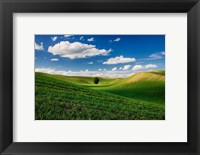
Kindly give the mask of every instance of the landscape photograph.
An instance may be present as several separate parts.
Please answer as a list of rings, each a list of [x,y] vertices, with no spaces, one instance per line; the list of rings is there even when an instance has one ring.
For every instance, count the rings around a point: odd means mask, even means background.
[[[103,35],[89,34],[91,35],[81,34],[36,34],[34,44],[35,62],[35,120],[165,120],[165,35],[112,35],[108,34]]]

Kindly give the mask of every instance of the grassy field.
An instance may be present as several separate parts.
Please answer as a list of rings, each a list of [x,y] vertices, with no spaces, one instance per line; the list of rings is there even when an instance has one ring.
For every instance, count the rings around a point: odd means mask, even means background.
[[[165,71],[153,71],[151,72],[145,72],[136,74],[127,78],[119,79],[99,78],[100,80],[98,84],[93,83],[95,77],[72,77],[57,75],[53,75],[41,73],[35,73],[35,83],[36,87],[35,94],[35,119],[38,120],[161,120],[165,119]]]

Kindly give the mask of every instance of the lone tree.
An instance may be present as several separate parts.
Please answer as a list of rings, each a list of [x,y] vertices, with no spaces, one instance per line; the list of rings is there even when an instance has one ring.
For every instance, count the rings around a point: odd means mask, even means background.
[[[95,77],[94,80],[94,84],[98,84],[100,80],[98,79],[100,78]]]

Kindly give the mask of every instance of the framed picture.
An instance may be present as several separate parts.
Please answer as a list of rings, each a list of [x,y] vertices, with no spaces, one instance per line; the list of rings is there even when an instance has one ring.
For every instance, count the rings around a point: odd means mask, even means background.
[[[200,130],[199,116],[200,108],[198,95],[199,91],[199,44],[200,4],[198,0],[188,1],[184,0],[176,1],[165,0],[145,1],[130,0],[126,1],[118,0],[101,1],[97,0],[92,1],[48,0],[1,0],[0,5],[1,14],[0,19],[1,23],[0,30],[0,86],[0,109],[1,125],[0,148],[1,154],[184,154],[200,154],[199,134]]]
[[[35,120],[165,120],[165,35],[57,35],[35,35]],[[143,55],[148,55],[144,59]],[[139,52],[132,52],[136,50]],[[106,49],[100,49],[104,47]]]

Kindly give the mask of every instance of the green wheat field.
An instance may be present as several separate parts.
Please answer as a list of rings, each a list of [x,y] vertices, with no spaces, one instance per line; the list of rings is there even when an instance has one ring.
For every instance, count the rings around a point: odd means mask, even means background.
[[[126,78],[103,78],[99,77],[99,84],[94,83],[94,77],[67,76],[48,74],[36,72],[35,75],[35,119],[38,120],[165,120],[165,71],[159,70],[154,70],[156,71],[142,72],[138,73]]]

